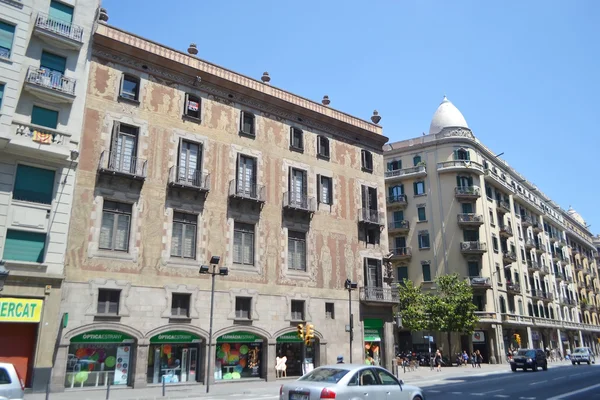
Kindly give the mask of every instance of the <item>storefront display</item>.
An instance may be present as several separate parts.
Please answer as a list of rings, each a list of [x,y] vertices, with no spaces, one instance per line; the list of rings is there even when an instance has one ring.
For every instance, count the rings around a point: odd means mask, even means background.
[[[132,345],[135,341],[129,335],[114,331],[98,330],[81,334],[72,338],[70,342],[65,381],[65,387],[90,387],[105,386],[109,384],[114,385],[128,385],[132,374],[131,363],[134,358]]]
[[[364,341],[365,363],[372,365],[381,365],[381,350],[380,348],[382,340],[381,339],[382,335],[383,321],[380,319],[364,319]]]
[[[162,382],[169,383],[195,382],[199,377],[197,374],[199,362],[199,344],[203,341],[200,337],[194,334],[183,331],[171,331],[154,336],[150,340],[150,349],[148,357],[147,382],[157,384]]]
[[[217,380],[225,380],[262,377],[262,373],[261,364],[263,339],[258,336],[248,332],[239,331],[227,334],[217,338],[214,379]]]
[[[286,376],[299,376],[303,375],[302,365],[303,357],[303,350],[304,344],[303,340],[299,338],[296,332],[290,332],[282,335],[277,338],[276,353],[276,358],[285,358]],[[309,371],[316,367],[316,349],[318,348],[318,344],[314,343],[306,347],[306,362],[308,365],[308,371]]]

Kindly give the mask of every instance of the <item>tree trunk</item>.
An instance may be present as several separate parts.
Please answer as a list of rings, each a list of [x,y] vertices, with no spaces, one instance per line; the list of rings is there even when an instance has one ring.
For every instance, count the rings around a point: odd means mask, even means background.
[[[449,366],[452,366],[452,355],[451,338],[451,332],[449,331],[447,332],[448,346],[448,352]]]

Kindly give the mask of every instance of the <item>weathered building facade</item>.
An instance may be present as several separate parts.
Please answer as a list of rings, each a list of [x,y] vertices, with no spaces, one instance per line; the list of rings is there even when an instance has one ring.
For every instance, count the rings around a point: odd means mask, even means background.
[[[54,389],[103,386],[107,383],[140,387],[162,382],[198,382],[255,377],[274,380],[276,362],[286,357],[287,376],[301,373],[302,345],[295,335],[298,323],[313,323],[316,341],[305,350],[312,366],[334,361],[339,354],[348,356],[348,308],[351,303],[355,314],[353,358],[362,362],[364,325],[369,329],[369,351],[382,364],[392,363],[393,333],[390,307],[359,300],[380,297],[386,286],[382,260],[387,251],[382,145],[387,141],[378,125],[343,113],[271,86],[267,75],[257,81],[102,23],[95,33],[81,153],[69,239],[62,311],[69,314],[69,325],[64,329],[53,378]],[[220,256],[220,267],[227,267],[229,275],[216,277],[212,360],[207,359],[211,281],[198,270],[214,256]],[[348,294],[343,285],[347,279],[358,282],[361,290]],[[211,377],[205,373],[210,362]]]

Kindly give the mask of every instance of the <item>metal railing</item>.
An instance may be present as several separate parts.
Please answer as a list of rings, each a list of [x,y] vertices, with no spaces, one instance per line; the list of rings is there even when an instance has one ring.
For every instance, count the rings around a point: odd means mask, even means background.
[[[532,225],[533,221],[531,217],[527,215],[521,215],[521,218],[522,224],[524,227],[528,227]]]
[[[507,290],[513,292],[520,292],[521,290],[520,284],[514,283],[507,282]]]
[[[532,226],[534,231],[538,231],[538,232],[542,230],[542,227],[539,222],[535,221],[532,221]]]
[[[487,251],[487,247],[486,243],[478,241],[464,241],[466,242],[461,242],[460,245],[461,251],[466,252],[485,252]]]
[[[503,234],[510,236],[513,236],[513,231],[510,225],[500,225],[499,230],[500,233]]]
[[[387,206],[396,204],[401,205],[406,205],[407,203],[407,197],[404,193],[399,195],[389,196],[387,198]]]
[[[127,155],[120,152],[110,152],[105,150],[101,153],[99,165],[99,170],[142,178],[146,178],[147,172],[147,160],[132,156]]]
[[[474,287],[483,287],[487,288],[491,287],[491,280],[489,277],[473,276],[469,278],[469,284]]]
[[[505,251],[501,254],[503,254],[503,260],[507,262],[516,262],[517,260],[517,256],[514,252],[506,251]]]
[[[379,225],[383,225],[385,220],[385,213],[381,212],[377,210],[366,208],[358,209],[359,218],[359,222],[369,223]]]
[[[393,257],[400,257],[398,258],[407,257],[411,257],[412,255],[412,248],[410,247],[400,247],[396,248],[390,249],[393,254]]]
[[[389,222],[388,226],[388,230],[407,230],[411,227],[409,221],[405,220],[401,220],[399,221],[395,221]]]
[[[410,167],[408,168],[400,169],[389,171],[385,171],[385,178],[401,177],[410,175],[426,173],[426,166],[422,165],[420,166]]]
[[[2,47],[0,47],[0,58],[9,59],[11,53],[9,49]]]
[[[64,21],[59,20],[52,17],[46,14],[40,12],[37,16],[35,24],[36,28],[40,28],[54,33],[69,39],[79,42],[83,42],[83,27]]]
[[[171,166],[169,173],[169,184],[172,186],[177,186],[188,187],[200,190],[210,190],[210,175],[194,168],[189,168],[178,166]]]
[[[26,82],[32,84],[48,89],[74,96],[75,94],[76,80],[72,78],[68,78],[58,72],[47,69],[30,66],[27,73]]]
[[[259,202],[264,202],[265,200],[264,191],[265,193],[265,187],[257,184],[253,182],[244,182],[246,181],[239,182],[234,179],[229,182],[229,189],[228,193],[230,197],[234,197],[251,200]]]
[[[510,203],[506,201],[502,200],[496,200],[497,202],[497,207],[499,210],[500,211],[510,212]]]
[[[397,288],[387,288],[371,286],[368,286],[359,288],[360,294],[360,300],[363,301],[381,302],[388,303],[397,303],[399,300],[399,294]]]
[[[538,262],[534,260],[527,260],[527,265],[529,270],[535,271],[540,270],[540,266]]]
[[[455,187],[455,195],[458,196],[472,196],[476,197],[480,196],[481,192],[479,187],[477,186],[458,186],[460,187]]]
[[[316,211],[316,201],[314,197],[307,196],[307,194],[290,191],[292,192],[285,192],[283,200],[283,207],[286,208],[305,211],[312,212]]]
[[[469,213],[462,213],[457,215],[458,223],[465,224],[482,224],[483,222],[483,216],[479,214]]]
[[[533,239],[531,238],[527,238],[525,241],[525,247],[529,249],[533,248],[535,247],[535,243]]]

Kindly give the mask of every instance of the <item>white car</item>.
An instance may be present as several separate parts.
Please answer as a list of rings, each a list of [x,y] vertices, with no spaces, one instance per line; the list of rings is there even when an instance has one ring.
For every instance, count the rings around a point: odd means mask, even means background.
[[[595,363],[595,356],[589,347],[578,347],[573,352],[570,357],[573,365],[577,364],[586,363],[589,365]]]

